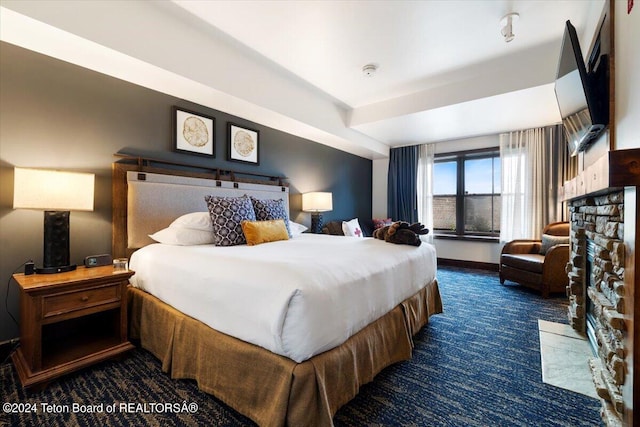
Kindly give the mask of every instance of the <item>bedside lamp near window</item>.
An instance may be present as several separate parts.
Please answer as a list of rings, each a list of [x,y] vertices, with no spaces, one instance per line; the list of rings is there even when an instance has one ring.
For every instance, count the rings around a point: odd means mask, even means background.
[[[312,214],[311,232],[316,234],[321,233],[322,225],[322,216],[320,212],[332,211],[332,193],[328,192],[311,192],[302,194],[302,210],[306,212],[311,212]]]
[[[36,273],[43,274],[56,273],[75,270],[77,265],[70,263],[69,217],[70,210],[93,211],[94,207],[94,174],[20,168],[14,168],[14,198],[13,205],[14,209],[22,208],[29,209],[44,209],[44,237],[43,268],[36,268]]]

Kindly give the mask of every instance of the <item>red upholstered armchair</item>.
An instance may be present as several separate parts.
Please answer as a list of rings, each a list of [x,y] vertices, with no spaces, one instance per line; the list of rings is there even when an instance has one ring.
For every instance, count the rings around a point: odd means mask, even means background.
[[[550,293],[565,292],[568,284],[568,276],[565,271],[565,267],[569,259],[569,230],[570,226],[568,222],[557,222],[547,225],[543,230],[542,240],[516,240],[506,243],[502,250],[500,261],[500,283],[504,284],[505,280],[513,281],[525,286],[539,290],[543,298],[547,298]]]

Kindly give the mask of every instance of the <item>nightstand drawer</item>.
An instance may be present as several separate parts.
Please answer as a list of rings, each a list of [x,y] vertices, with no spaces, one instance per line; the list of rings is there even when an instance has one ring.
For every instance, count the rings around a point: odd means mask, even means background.
[[[94,288],[77,291],[73,291],[59,294],[49,295],[43,297],[43,318],[54,316],[74,311],[77,311],[96,306],[120,301],[121,295],[121,287],[119,283],[114,283],[98,288]]]

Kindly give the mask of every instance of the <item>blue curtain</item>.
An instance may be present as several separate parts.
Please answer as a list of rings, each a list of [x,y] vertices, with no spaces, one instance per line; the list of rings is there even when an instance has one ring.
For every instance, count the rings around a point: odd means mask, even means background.
[[[390,154],[388,176],[388,202],[387,215],[395,221],[401,220],[411,223],[418,221],[417,197],[417,175],[419,146],[406,146],[391,149]]]

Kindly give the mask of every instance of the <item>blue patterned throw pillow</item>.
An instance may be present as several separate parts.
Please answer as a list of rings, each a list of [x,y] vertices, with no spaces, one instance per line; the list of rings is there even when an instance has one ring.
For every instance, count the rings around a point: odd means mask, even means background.
[[[251,197],[251,200],[257,221],[268,220],[283,219],[290,239],[292,235],[289,224],[289,217],[283,200],[279,199],[264,199],[264,200]]]
[[[247,196],[237,197],[204,196],[211,217],[214,235],[214,244],[217,246],[230,246],[246,244],[246,240],[240,223],[245,220],[255,221],[256,217],[254,211],[251,201]]]

